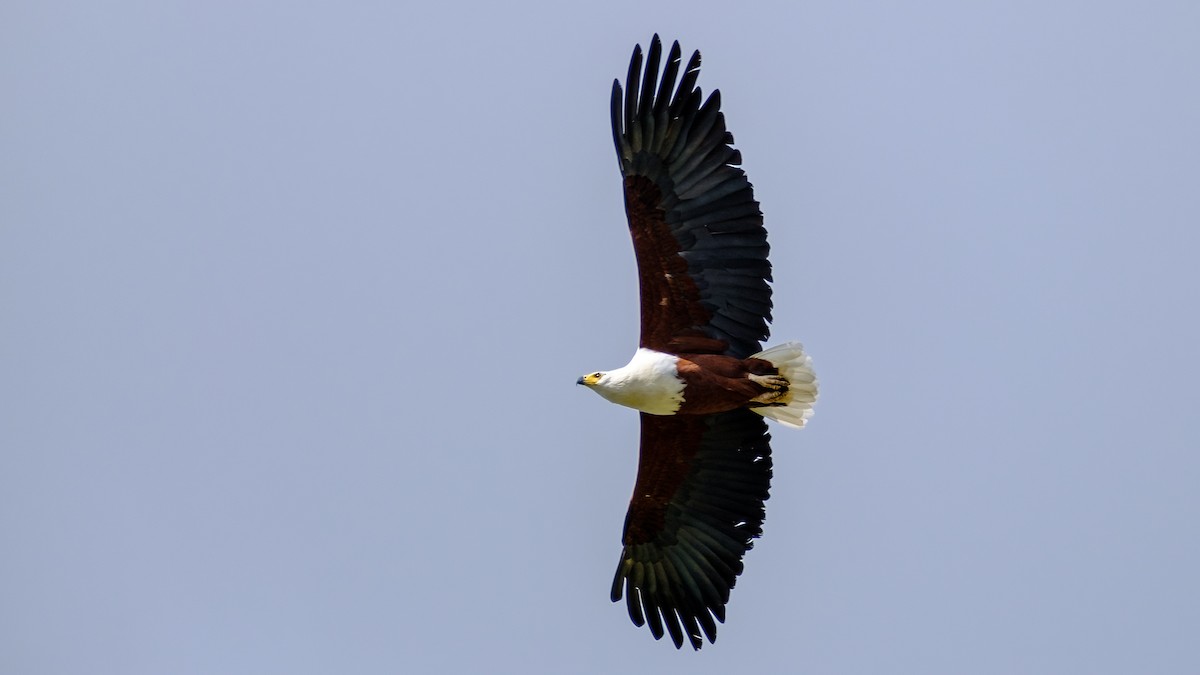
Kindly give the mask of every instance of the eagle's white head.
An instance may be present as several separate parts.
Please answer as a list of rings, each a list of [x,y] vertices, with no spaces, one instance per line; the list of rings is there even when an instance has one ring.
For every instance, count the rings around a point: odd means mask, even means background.
[[[598,371],[580,377],[576,383],[587,386],[609,401],[645,412],[660,415],[674,414],[682,404],[684,383],[679,377],[676,366],[677,357],[640,347],[627,366],[610,371]]]

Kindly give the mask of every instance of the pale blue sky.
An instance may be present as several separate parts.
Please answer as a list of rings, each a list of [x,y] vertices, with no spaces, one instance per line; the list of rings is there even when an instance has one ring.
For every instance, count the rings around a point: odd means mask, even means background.
[[[773,673],[1200,673],[1200,433],[1196,426],[1200,289],[1200,3],[1184,2],[946,2],[594,3],[580,10],[549,2],[407,8],[404,3],[8,2],[0,12],[0,672],[27,674],[538,672]],[[763,538],[749,554],[717,643],[694,655],[654,641],[607,598],[636,463],[637,417],[573,385],[578,374],[624,364],[637,343],[636,284],[607,117],[610,82],[655,31],[705,55],[700,87],[722,89],[726,117],[765,212],[776,272],[774,341],[803,340],[822,379],[822,398],[808,430],[774,429],[776,473]]]

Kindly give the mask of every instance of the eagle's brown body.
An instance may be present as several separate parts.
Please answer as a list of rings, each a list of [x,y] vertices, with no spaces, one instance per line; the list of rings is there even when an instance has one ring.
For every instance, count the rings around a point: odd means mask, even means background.
[[[756,358],[741,359],[717,354],[681,354],[677,363],[678,376],[685,382],[684,400],[677,413],[693,415],[724,412],[744,407],[758,407],[771,404],[766,398],[786,393],[788,382],[768,376],[778,376],[779,370],[768,361]]]

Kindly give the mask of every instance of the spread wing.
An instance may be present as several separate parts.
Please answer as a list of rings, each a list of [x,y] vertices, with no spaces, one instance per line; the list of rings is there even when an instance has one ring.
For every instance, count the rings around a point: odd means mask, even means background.
[[[638,263],[641,301],[641,346],[671,353],[724,353],[742,358],[757,352],[767,336],[771,307],[769,249],[758,203],[741,165],[741,154],[732,147],[733,137],[726,129],[717,90],[703,102],[697,83],[701,55],[696,51],[683,69],[679,44],[674,42],[659,80],[662,45],[657,35],[653,36],[643,74],[641,47],[634,48],[623,95],[620,81],[614,81],[611,103],[613,135],[624,183],[626,209]]]
[[[638,474],[624,529],[622,554],[610,596],[615,603],[624,595],[631,619],[638,626],[648,623],[656,640],[669,633],[677,649],[686,637],[694,649],[701,649],[704,635],[711,642],[716,640],[716,621],[724,622],[726,601],[743,567],[741,558],[761,532],[772,469],[766,419],[746,409],[705,416],[657,416],[641,413],[641,449]]]

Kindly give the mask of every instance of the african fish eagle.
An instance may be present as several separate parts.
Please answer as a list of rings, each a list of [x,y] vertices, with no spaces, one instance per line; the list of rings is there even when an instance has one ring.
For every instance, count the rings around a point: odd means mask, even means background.
[[[679,43],[674,42],[659,79],[662,44],[655,34],[644,65],[640,44],[634,49],[623,93],[619,80],[613,83],[610,119],[623,182],[626,211],[638,265],[641,312],[640,345],[629,364],[615,370],[590,373],[577,380],[610,401],[641,411],[640,457],[637,476],[624,527],[623,549],[610,594],[615,603],[624,595],[631,619],[638,626],[648,623],[655,640],[669,633],[677,649],[687,637],[694,650],[716,639],[716,621],[725,622],[725,606],[753,539],[761,535],[772,470],[766,416],[792,427],[804,427],[818,395],[811,361],[797,342],[761,351],[771,317],[771,270],[763,218],[720,110],[720,94],[715,89],[704,103],[697,82],[701,57],[697,50],[683,68]]]

